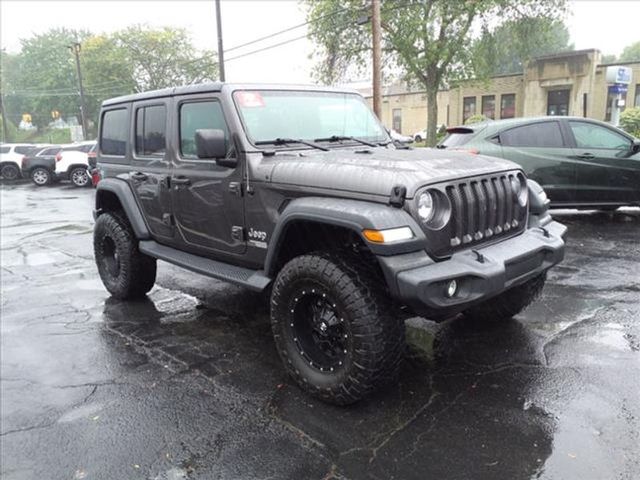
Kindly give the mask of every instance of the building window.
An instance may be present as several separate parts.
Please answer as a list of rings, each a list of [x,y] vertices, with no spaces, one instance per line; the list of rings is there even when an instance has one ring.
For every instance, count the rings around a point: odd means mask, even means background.
[[[500,118],[502,119],[515,118],[515,94],[502,94],[501,97],[501,107]]]
[[[635,91],[635,99],[634,106],[639,107],[640,107],[640,83],[638,84],[636,84]]]
[[[476,114],[476,97],[463,97],[463,123],[465,123],[467,119]]]
[[[393,109],[392,112],[392,129],[399,133],[401,133],[402,122],[402,118],[401,109]]]
[[[553,90],[548,92],[547,109],[547,115],[554,116],[567,116],[569,112],[569,102],[570,92],[569,88],[564,90]]]
[[[482,97],[482,115],[490,119],[495,119],[495,95],[487,95]]]

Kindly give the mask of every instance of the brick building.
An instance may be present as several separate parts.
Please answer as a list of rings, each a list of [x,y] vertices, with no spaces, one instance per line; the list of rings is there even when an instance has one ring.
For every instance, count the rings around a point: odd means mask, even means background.
[[[526,67],[524,73],[495,76],[485,81],[468,81],[447,90],[438,92],[438,125],[461,125],[470,115],[481,114],[495,119],[547,115],[565,115],[580,116],[609,121],[611,117],[610,107],[612,98],[609,94],[605,78],[606,64],[601,64],[601,54],[597,49],[568,52],[535,58]],[[422,91],[408,88],[403,85],[393,85],[383,89],[382,120],[384,124],[404,134],[411,135],[425,128],[427,113],[426,94]],[[626,100],[626,107],[640,106],[640,62],[619,64],[632,68],[632,80],[627,93],[622,95]],[[362,89],[362,93],[371,101],[371,89]]]

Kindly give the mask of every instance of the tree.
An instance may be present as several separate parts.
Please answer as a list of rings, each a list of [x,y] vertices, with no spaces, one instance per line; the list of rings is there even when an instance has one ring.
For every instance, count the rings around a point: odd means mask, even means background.
[[[425,90],[427,99],[427,144],[432,145],[436,142],[437,119],[437,93],[439,88],[456,79],[477,77],[473,57],[473,49],[466,47],[472,44],[473,32],[479,27],[488,32],[503,22],[520,18],[558,18],[565,10],[565,0],[405,0],[401,2],[385,1],[382,7],[383,51],[386,58],[383,62],[390,69],[397,68],[408,82],[420,84]],[[308,9],[309,33],[320,49],[314,54],[322,60],[314,72],[320,80],[333,82],[340,78],[350,67],[362,68],[367,64],[371,46],[371,26],[362,26],[358,19],[369,12],[360,0],[306,0]]]
[[[573,46],[569,43],[570,37],[568,29],[562,21],[546,17],[522,18],[505,22],[492,32],[485,29],[474,45],[474,58],[476,74],[481,73],[488,75],[522,73],[527,62],[535,57],[552,54],[573,49]]]
[[[625,48],[620,56],[619,61],[622,62],[636,62],[640,61],[640,41],[639,41],[629,45]]]
[[[632,108],[628,108],[623,111],[620,116],[620,124],[621,128],[637,138],[640,138],[640,106]]]

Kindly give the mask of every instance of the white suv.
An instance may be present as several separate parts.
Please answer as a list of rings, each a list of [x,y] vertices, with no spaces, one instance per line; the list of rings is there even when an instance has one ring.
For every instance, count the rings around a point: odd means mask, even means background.
[[[95,156],[96,144],[95,140],[90,142],[83,142],[66,147],[56,155],[55,173],[58,180],[69,180],[77,187],[85,187],[91,184],[91,178],[88,172],[89,164],[89,157]]]
[[[16,180],[21,178],[21,163],[23,157],[32,153],[37,148],[36,145],[28,144],[2,144],[0,147],[0,176],[6,180]]]

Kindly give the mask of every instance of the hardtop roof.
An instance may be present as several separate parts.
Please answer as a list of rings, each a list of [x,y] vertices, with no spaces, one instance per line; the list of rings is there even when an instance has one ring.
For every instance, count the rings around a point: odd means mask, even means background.
[[[229,89],[232,90],[240,89],[261,90],[268,90],[317,91],[350,93],[360,95],[357,91],[352,89],[323,86],[286,84],[254,84],[212,82],[198,84],[174,87],[137,93],[113,98],[103,101],[102,106],[107,106],[136,101],[180,95],[214,92],[218,92]]]

